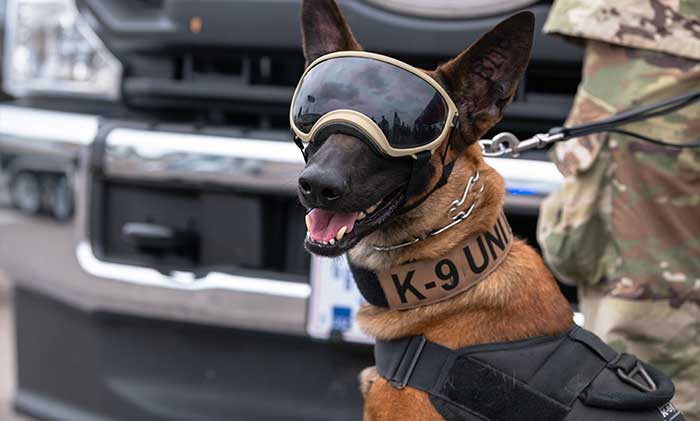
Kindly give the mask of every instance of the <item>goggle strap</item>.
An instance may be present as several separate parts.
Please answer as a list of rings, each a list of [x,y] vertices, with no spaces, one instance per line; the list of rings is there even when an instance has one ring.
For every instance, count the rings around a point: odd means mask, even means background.
[[[421,162],[421,155],[427,152],[418,153],[412,169],[411,177],[404,194],[403,202],[399,207],[398,215],[404,214],[414,209],[420,205],[437,190],[447,183],[453,169],[456,159],[445,165],[447,154],[450,148],[454,148],[454,141],[459,128],[459,120],[456,115],[454,124],[448,140],[448,145],[443,153],[441,157],[442,165],[442,173],[440,178],[432,189],[420,199],[407,208],[401,208],[408,199],[409,192],[414,191],[418,186],[413,185],[417,182],[417,174],[423,166],[427,164],[431,156],[429,152],[423,156],[425,161]]]
[[[405,208],[400,208],[400,211],[396,214],[399,215],[404,214],[416,208],[422,204],[429,197],[437,190],[442,187],[446,184],[449,178],[454,167],[455,161],[448,164],[443,165],[443,170],[440,178],[433,188],[425,195],[420,199],[414,203],[410,206]],[[410,185],[407,187],[404,199],[404,204],[408,197],[408,192],[411,187]]]
[[[305,162],[308,162],[308,157],[304,146],[302,141],[296,135],[292,134],[294,142],[300,150],[303,156]]]
[[[426,167],[432,155],[430,151],[423,151],[416,154],[412,164],[411,175],[404,191],[402,202],[398,207],[397,215],[403,214],[413,209],[422,203],[432,192],[432,191],[426,195],[417,202],[407,208],[403,208],[410,195],[421,187],[417,182],[421,178],[418,176]]]
[[[363,142],[375,152],[380,155],[384,155],[384,152],[370,139],[367,136],[364,132],[353,125],[345,122],[336,122],[319,130],[314,137],[314,142],[324,142],[331,134],[340,133],[352,136]]]

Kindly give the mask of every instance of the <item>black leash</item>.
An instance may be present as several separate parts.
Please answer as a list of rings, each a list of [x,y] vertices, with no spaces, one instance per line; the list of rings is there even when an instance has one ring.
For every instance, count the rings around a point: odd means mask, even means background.
[[[638,138],[638,139],[665,146],[682,148],[691,147],[691,148],[700,147],[700,142],[694,143],[679,144],[665,142],[634,132],[616,128],[619,126],[664,115],[683,108],[690,105],[700,100],[700,92],[694,92],[683,96],[674,98],[631,110],[624,111],[606,119],[590,123],[583,124],[570,127],[557,127],[550,130],[548,134],[554,134],[563,133],[565,139],[584,136],[589,134],[607,131],[614,132]]]
[[[535,148],[541,148],[548,144],[596,133],[607,132],[617,133],[662,146],[676,148],[700,148],[700,141],[689,143],[671,143],[618,127],[621,126],[671,113],[700,101],[700,90],[685,95],[658,102],[641,107],[621,112],[605,119],[569,127],[554,127],[545,134],[537,134],[531,138],[522,141],[510,133],[500,133],[492,139],[484,139],[480,141],[485,156],[491,157],[509,155],[516,157],[523,151]]]

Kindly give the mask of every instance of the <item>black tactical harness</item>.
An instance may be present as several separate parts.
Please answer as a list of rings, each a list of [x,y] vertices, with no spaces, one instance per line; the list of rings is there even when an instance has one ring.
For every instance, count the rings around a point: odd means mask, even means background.
[[[671,380],[659,371],[629,354],[616,352],[591,332],[576,326],[563,335],[534,338],[513,342],[479,345],[453,350],[427,340],[421,335],[390,341],[377,341],[375,347],[376,370],[398,390],[407,386],[427,392],[435,408],[446,420],[537,421],[681,421],[685,418],[670,402],[675,390]]]

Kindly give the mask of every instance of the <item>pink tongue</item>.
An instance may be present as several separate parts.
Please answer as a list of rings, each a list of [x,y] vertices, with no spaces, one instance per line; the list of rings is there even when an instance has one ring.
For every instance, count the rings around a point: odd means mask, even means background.
[[[314,209],[309,213],[310,221],[309,234],[312,240],[319,242],[328,242],[337,235],[336,234],[341,227],[346,226],[347,232],[351,232],[358,215],[357,212],[349,213],[339,213],[318,209]]]

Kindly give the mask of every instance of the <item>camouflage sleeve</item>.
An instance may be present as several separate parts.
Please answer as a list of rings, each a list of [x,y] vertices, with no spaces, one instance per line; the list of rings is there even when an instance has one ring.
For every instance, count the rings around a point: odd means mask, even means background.
[[[555,144],[550,154],[551,159],[563,175],[567,177],[586,171],[592,166],[607,136],[607,133],[596,133]],[[587,93],[584,88],[580,87],[569,116],[565,123],[567,127],[603,119],[612,115],[614,111],[611,107]]]
[[[687,300],[700,302],[700,160],[700,150],[659,147],[618,134],[574,138],[553,148],[552,158],[566,178],[562,186],[542,203],[537,234],[545,260],[562,279],[581,285],[589,285],[605,280],[600,286],[613,296],[629,299],[670,299],[675,306]],[[592,41],[587,44],[582,80],[567,125],[600,119],[617,112],[700,89],[700,62],[668,54],[616,46],[608,43]],[[688,143],[700,139],[700,103],[672,113],[645,121],[627,125],[626,129],[669,142]]]
[[[571,177],[566,177],[564,182],[558,189],[545,199],[541,205],[537,229],[537,239],[548,267],[553,271],[559,280],[570,285],[593,285],[599,283],[607,275],[617,258],[617,254],[612,242],[609,224],[611,209],[610,167],[611,157],[607,148],[603,147],[597,154],[596,160],[590,160],[590,167],[585,171]]]
[[[700,0],[557,0],[551,10],[543,32],[571,37],[596,40],[624,46],[657,51],[693,59],[700,60]]]

